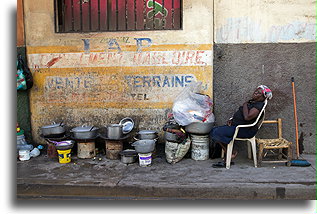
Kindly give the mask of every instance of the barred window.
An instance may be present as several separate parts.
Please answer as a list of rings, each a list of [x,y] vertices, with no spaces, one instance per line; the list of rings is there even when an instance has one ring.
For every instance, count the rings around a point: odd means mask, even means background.
[[[150,30],[178,30],[182,28],[182,0],[55,0],[55,30],[60,33],[73,32],[91,32],[114,31],[127,31]]]

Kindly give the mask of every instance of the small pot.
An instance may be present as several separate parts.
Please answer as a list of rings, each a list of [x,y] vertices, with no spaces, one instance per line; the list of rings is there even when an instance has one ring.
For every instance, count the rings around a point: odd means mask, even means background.
[[[169,132],[165,132],[165,135],[164,133],[165,140],[169,141],[170,142],[178,142],[179,140],[178,136],[176,134]]]
[[[107,130],[107,137],[110,139],[118,139],[122,138],[123,134],[123,125],[117,124],[111,124],[106,126]]]
[[[131,145],[135,147],[135,151],[138,153],[144,153],[142,154],[153,152],[155,148],[155,144],[156,140],[138,140],[131,144]]]
[[[137,135],[137,139],[141,140],[145,140],[149,139],[152,140],[157,138],[158,136],[156,131],[150,130],[142,130],[138,132]]]
[[[99,128],[92,126],[80,126],[82,127],[77,127],[72,129],[70,132],[72,132],[75,139],[95,139],[97,137]]]
[[[50,125],[48,125],[41,127],[41,131],[43,136],[48,136],[61,135],[65,133],[65,131],[66,131],[63,123],[59,123],[59,124],[54,123]]]
[[[121,162],[126,164],[130,164],[136,162],[136,160],[137,152],[134,150],[128,149],[123,151],[122,150],[119,154],[121,155]]]

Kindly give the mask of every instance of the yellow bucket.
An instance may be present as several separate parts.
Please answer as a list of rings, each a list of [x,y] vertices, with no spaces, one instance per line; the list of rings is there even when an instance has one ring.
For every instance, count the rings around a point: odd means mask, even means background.
[[[71,162],[71,149],[67,149],[69,150],[57,150],[59,159],[59,163],[67,163]]]

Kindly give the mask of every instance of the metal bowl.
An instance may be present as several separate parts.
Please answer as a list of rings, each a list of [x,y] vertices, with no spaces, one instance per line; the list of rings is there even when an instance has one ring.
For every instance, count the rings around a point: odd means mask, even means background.
[[[189,133],[196,134],[209,134],[211,130],[214,126],[214,122],[205,123],[199,122],[195,122],[190,124],[186,126],[185,127],[185,131]]]
[[[128,117],[124,118],[120,121],[120,123],[119,124],[123,126],[122,129],[123,134],[127,134],[131,132],[134,127],[134,123],[133,119],[132,119]]]

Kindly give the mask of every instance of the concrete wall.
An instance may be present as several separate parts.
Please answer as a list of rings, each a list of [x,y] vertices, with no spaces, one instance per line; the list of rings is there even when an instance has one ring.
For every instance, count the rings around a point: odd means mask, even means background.
[[[28,61],[33,73],[35,84],[31,91],[32,132],[36,141],[41,142],[39,127],[62,120],[71,127],[87,124],[99,126],[111,123],[117,123],[124,117],[128,116],[133,118],[137,123],[138,128],[154,129],[159,131],[166,120],[166,113],[172,106],[175,96],[189,83],[195,80],[203,82],[204,92],[212,96],[213,30],[213,2],[208,0],[192,1],[183,1],[183,30],[91,33],[81,34],[77,33],[59,34],[54,33],[54,14],[53,1],[47,0],[25,0],[24,8],[26,20],[25,24]]]
[[[299,124],[300,144],[301,152],[308,153],[315,153],[316,149],[316,61],[316,45],[315,41],[316,31],[316,18],[315,9],[316,1],[305,0],[301,1],[289,0],[251,0],[231,1],[217,0],[215,4],[215,23],[214,72],[214,109],[218,124],[223,124],[234,112],[252,93],[257,85],[264,84],[270,87],[273,92],[273,99],[268,103],[266,118],[270,119],[283,118],[283,137],[295,143],[295,131],[291,77],[295,78],[297,101],[297,109]],[[266,125],[260,130],[259,137],[265,138],[276,137],[277,132],[273,125]]]

